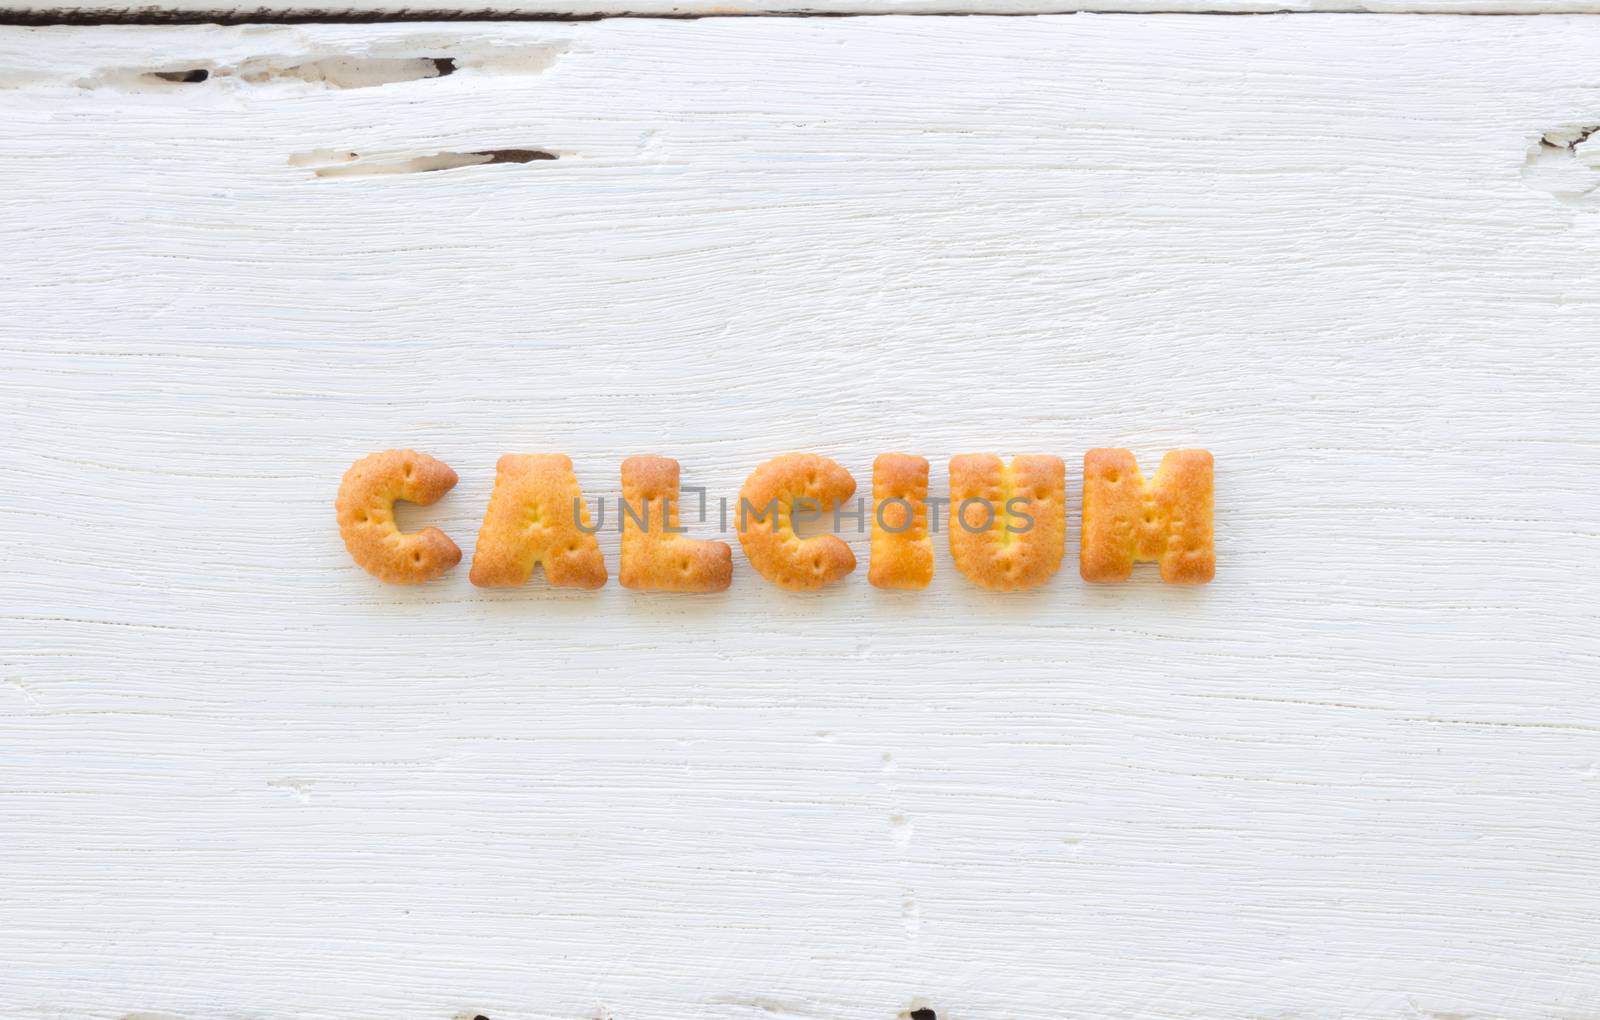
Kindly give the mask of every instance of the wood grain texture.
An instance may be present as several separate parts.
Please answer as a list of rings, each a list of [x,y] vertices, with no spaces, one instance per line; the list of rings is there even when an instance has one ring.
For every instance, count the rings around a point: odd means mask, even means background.
[[[926,1004],[943,1020],[1592,1020],[1600,992],[1600,641],[1596,637],[1600,214],[1588,192],[1600,112],[1600,20],[1306,17],[862,19],[0,31],[0,422],[11,480],[0,499],[0,1017],[51,1020],[441,1020],[480,1013],[495,1020],[885,1020]],[[1060,453],[1074,505],[1084,449],[1206,447],[1216,453],[1218,580],[1207,588],[1083,585],[1071,573],[1020,597],[981,593],[958,577],[941,542],[927,592],[877,592],[860,569],[843,586],[803,597],[764,584],[736,549],[733,589],[715,597],[471,588],[462,569],[421,590],[377,585],[343,551],[331,506],[342,471],[363,453],[403,445],[435,454],[461,473],[456,490],[402,523],[440,525],[469,556],[500,453],[566,451],[588,495],[616,497],[624,455],[678,457],[685,483],[732,495],[750,468],[784,449],[827,453],[869,486],[872,457],[895,448],[929,457],[938,494],[955,452]]]
[[[294,19],[402,18],[410,20],[481,18],[586,19],[610,17],[658,17],[689,18],[762,15],[811,16],[916,14],[921,15],[1027,15],[1087,12],[1114,13],[1314,13],[1557,14],[1600,13],[1600,0],[428,0],[416,5],[387,0],[162,0],[135,4],[124,0],[81,0],[65,3],[48,0],[0,0],[0,19],[47,24],[63,21],[129,23],[215,22],[240,23]]]

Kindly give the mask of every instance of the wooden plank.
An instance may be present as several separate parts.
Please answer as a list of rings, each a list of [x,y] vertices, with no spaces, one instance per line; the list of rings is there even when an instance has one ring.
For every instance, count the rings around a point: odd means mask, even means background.
[[[194,23],[249,23],[300,19],[323,20],[356,19],[429,20],[486,18],[587,19],[610,17],[652,17],[685,18],[773,15],[1027,15],[1081,13],[1209,13],[1242,14],[1311,13],[1545,14],[1600,14],[1600,0],[625,0],[429,0],[421,5],[396,4],[393,0],[219,0],[169,0],[135,4],[124,0],[78,0],[66,3],[49,0],[0,0],[0,20],[46,24],[61,22]]]
[[[1599,218],[1595,196],[1600,20],[1307,17],[1276,18],[849,19],[0,31],[0,244],[4,245],[0,415],[11,479],[0,499],[0,1014],[8,1018],[530,1018],[887,1020],[922,1007],[944,1020],[1377,1018],[1587,1020],[1600,996],[1600,709],[1595,628]],[[616,496],[622,456],[653,451],[680,458],[687,482],[731,495],[755,463],[790,448],[831,454],[866,484],[873,455],[900,448],[932,458],[939,493],[950,454],[1132,448],[1150,464],[1168,447],[1204,445],[1217,454],[1220,576],[1210,588],[1087,587],[1072,572],[1022,598],[975,591],[943,552],[925,594],[878,593],[863,577],[808,598],[771,589],[742,560],[725,597],[474,590],[459,572],[420,591],[375,585],[343,553],[330,506],[341,471],[364,452],[407,443],[446,459],[463,481],[425,520],[471,549],[499,453],[566,451],[590,497]],[[558,156],[519,164],[470,157],[513,148]]]

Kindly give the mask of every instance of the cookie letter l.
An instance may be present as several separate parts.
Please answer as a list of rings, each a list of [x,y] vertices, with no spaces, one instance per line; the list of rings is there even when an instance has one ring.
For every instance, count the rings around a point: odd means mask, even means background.
[[[619,582],[628,589],[686,592],[718,592],[728,589],[731,579],[731,550],[726,542],[689,539],[680,534],[678,510],[681,468],[675,459],[637,455],[624,460],[621,471],[623,505],[619,508],[619,525],[622,529]]]

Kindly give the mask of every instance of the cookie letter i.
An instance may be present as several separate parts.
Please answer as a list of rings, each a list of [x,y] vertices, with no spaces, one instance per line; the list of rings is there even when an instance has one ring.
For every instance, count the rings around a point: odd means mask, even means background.
[[[928,529],[927,506],[929,464],[925,458],[891,452],[875,458],[873,472],[873,518],[869,583],[881,589],[924,589],[930,583],[934,571],[932,544]]]

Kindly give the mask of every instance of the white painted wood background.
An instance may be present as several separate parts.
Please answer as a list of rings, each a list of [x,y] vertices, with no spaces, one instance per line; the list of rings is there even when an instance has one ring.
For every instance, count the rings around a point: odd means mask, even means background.
[[[496,1020],[885,1020],[927,1006],[942,1020],[1591,1020],[1600,1015],[1599,319],[1600,79],[1600,18],[1274,17],[881,18],[0,30],[0,428],[9,467],[0,514],[0,1017],[86,1020],[444,1020],[481,1014]],[[464,569],[419,591],[381,587],[348,561],[333,523],[332,494],[350,460],[410,444],[457,467],[458,490],[409,521],[440,524],[470,553],[499,453],[566,451],[590,497],[617,495],[619,460],[636,452],[678,456],[687,482],[731,495],[756,462],[791,448],[834,455],[868,488],[873,455],[900,448],[943,461],[961,451],[1058,452],[1073,466],[1090,446],[1208,446],[1217,456],[1219,579],[1207,589],[1084,586],[1070,564],[1047,589],[1007,598],[966,585],[943,550],[927,593],[879,593],[857,575],[812,597],[766,586],[737,552],[734,589],[719,597],[471,589]],[[497,149],[546,149],[559,160],[400,173]],[[151,77],[198,68],[201,84]]]
[[[0,0],[0,21],[20,17],[47,22],[66,18],[138,22],[251,21],[279,18],[309,19],[395,17],[413,20],[433,18],[512,17],[520,18],[685,17],[748,15],[871,15],[894,14],[943,15],[1028,15],[1082,12],[1123,13],[1243,13],[1314,12],[1471,14],[1600,13],[1600,0],[425,0],[402,4],[392,0],[82,0],[66,3],[51,0]]]

